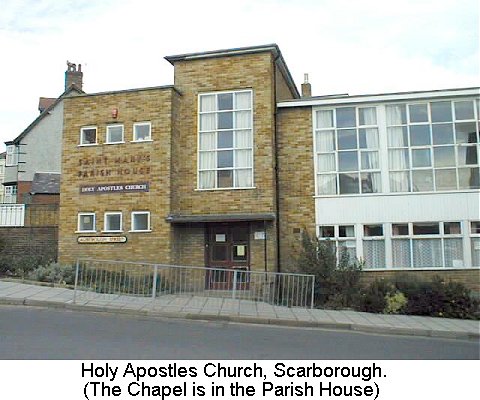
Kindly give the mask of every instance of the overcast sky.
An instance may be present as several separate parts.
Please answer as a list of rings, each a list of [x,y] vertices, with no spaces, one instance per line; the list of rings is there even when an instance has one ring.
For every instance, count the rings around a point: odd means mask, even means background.
[[[359,94],[480,86],[479,21],[479,4],[478,0],[261,0],[180,0],[166,1],[144,0],[2,0],[0,15],[0,151],[4,150],[3,141],[14,139],[37,117],[38,97],[57,97],[63,92],[66,60],[82,64],[85,91],[90,93],[113,90],[173,84],[173,68],[163,57],[169,55],[272,43],[278,43],[298,88],[302,82],[304,73],[309,72],[313,95],[340,93]]]

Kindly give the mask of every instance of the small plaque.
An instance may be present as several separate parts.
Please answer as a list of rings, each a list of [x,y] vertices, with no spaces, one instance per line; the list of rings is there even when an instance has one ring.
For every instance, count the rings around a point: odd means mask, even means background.
[[[224,234],[216,234],[215,237],[216,242],[226,242],[226,235]]]
[[[123,236],[81,236],[77,238],[77,242],[80,244],[98,244],[119,243],[126,243],[127,241],[127,237]]]
[[[254,232],[254,239],[257,240],[265,240],[265,231],[258,231]]]

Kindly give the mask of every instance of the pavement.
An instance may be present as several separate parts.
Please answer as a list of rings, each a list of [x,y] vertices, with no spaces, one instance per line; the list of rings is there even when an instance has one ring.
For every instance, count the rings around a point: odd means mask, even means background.
[[[0,280],[0,304],[50,307],[76,310],[162,317],[247,323],[300,327],[347,330],[381,334],[404,335],[476,340],[480,340],[480,321],[418,316],[376,314],[346,310],[336,310],[292,308],[245,300],[196,296],[163,295],[156,298],[105,294],[77,291],[76,296],[71,288],[57,287],[22,283],[18,281]]]

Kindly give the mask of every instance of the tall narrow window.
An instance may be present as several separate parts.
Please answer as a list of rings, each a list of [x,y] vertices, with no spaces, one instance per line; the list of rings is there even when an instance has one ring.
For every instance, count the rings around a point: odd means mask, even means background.
[[[235,188],[249,188],[253,186],[253,137],[252,114],[252,90],[245,91],[227,92],[199,95],[199,110],[198,189]]]
[[[385,260],[385,240],[382,225],[364,225],[363,252],[364,252],[365,266],[367,268],[385,268],[386,265]]]
[[[17,146],[13,145],[10,145],[6,146],[6,166],[14,166],[18,164],[18,153]]]
[[[317,181],[317,195],[369,193],[381,192],[379,149],[379,142],[376,107],[340,107],[340,108],[320,110],[316,111],[315,145]]]

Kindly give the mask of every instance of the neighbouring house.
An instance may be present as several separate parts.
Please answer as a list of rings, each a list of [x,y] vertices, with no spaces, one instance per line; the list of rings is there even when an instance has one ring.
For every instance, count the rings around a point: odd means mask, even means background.
[[[57,99],[40,97],[39,102],[39,107],[40,114],[21,134],[11,141],[6,141],[6,158],[4,182],[3,181],[4,203],[30,203],[34,196],[32,192],[32,185],[36,173],[51,174],[59,174],[61,170],[61,153],[63,125],[63,100],[67,97],[82,94],[82,77],[81,66],[77,68],[74,64],[68,63],[68,68],[65,74],[65,91]],[[58,199],[60,193],[56,193]]]
[[[2,152],[1,154],[0,152],[0,204],[3,203],[4,203],[4,193],[3,184],[5,173],[5,166],[6,156],[6,152]]]
[[[479,291],[480,252],[479,173],[479,88],[472,88],[351,96],[314,96],[306,78],[300,95],[278,46],[274,44],[170,56],[165,59],[174,66],[174,85],[79,95],[63,98],[63,151],[61,165],[59,256],[61,262],[71,262],[80,257],[216,267],[226,271],[212,287],[223,288],[231,270],[292,271],[303,229],[348,250],[351,255],[364,260],[366,277],[383,276],[399,273],[439,274],[465,283]]]

